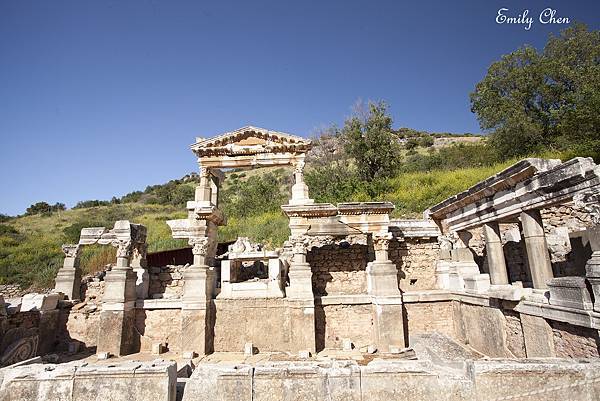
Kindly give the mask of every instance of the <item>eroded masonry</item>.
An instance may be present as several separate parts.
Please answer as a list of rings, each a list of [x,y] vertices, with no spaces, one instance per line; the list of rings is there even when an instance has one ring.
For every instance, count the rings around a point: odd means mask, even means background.
[[[88,399],[109,394],[115,399],[132,399],[127,391],[119,395],[119,386],[135,386],[136,399],[234,400],[383,399],[554,399],[591,400],[600,398],[600,167],[587,157],[567,161],[526,159],[425,211],[421,220],[396,220],[389,217],[395,206],[390,202],[315,203],[303,178],[306,155],[312,144],[304,138],[251,126],[208,139],[199,139],[191,147],[199,164],[200,180],[184,219],[166,221],[174,237],[188,240],[189,249],[147,255],[145,226],[118,220],[113,227],[83,228],[78,244],[64,244],[65,263],[58,273],[54,292],[3,300],[0,309],[0,363],[8,368],[0,369],[0,395],[6,399]],[[223,169],[292,165],[294,181],[289,202],[280,208],[289,219],[290,237],[281,249],[268,249],[248,237],[229,244],[217,244],[217,231],[228,222],[219,208],[219,189],[224,178]],[[109,270],[81,279],[80,250],[91,243],[116,247],[116,261]]]

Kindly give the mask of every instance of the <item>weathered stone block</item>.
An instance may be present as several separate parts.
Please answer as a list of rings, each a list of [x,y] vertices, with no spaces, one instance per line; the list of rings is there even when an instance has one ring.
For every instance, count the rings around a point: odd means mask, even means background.
[[[246,365],[222,365],[200,364],[194,371],[186,384],[182,401],[193,401],[200,400],[223,401],[237,400],[242,401],[252,401],[253,397],[252,386],[253,382],[252,378],[254,369],[250,366]]]
[[[593,304],[587,286],[586,279],[583,277],[561,277],[559,278],[554,278],[547,283],[550,293],[550,304],[560,306],[577,309],[592,310],[593,308]]]
[[[520,316],[524,339],[527,357],[529,358],[542,357],[554,357],[555,353],[552,328],[544,318],[521,313]]]
[[[51,310],[56,309],[60,296],[59,294],[41,294],[33,293],[31,294],[27,294],[22,298],[22,302],[20,310],[21,312],[32,311],[47,311]]]

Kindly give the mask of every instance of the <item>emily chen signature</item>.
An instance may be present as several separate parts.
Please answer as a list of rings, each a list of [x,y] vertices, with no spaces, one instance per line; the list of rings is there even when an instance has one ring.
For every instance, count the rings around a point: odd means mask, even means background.
[[[496,20],[496,24],[523,24],[525,30],[530,30],[534,22],[534,18],[530,16],[530,11],[526,9],[521,13],[516,16],[510,16],[506,13],[510,10],[506,8],[500,8],[497,13]],[[541,11],[538,17],[538,21],[542,24],[570,24],[570,18],[557,16],[557,10],[550,8],[546,8]]]

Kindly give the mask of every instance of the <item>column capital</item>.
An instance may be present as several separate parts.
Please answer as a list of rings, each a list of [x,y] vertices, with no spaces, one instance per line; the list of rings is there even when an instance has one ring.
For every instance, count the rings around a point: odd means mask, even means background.
[[[210,175],[210,168],[204,166],[200,166],[199,170],[199,174],[200,178],[208,178]]]
[[[117,258],[125,258],[129,259],[132,255],[133,251],[133,245],[131,240],[129,239],[126,240],[120,239],[111,242],[111,245],[117,248]]]
[[[188,240],[189,245],[192,245],[192,253],[196,256],[206,256],[206,255],[208,251],[208,237],[193,237]]]
[[[290,242],[292,245],[292,253],[295,254],[306,254],[307,252],[307,240],[305,236],[299,235],[295,235],[290,237]]]
[[[373,236],[373,242],[374,250],[377,251],[387,251],[389,247],[389,244],[393,237],[392,233],[388,232],[384,233],[374,233]]]
[[[78,258],[80,255],[81,248],[80,244],[64,244],[60,247],[65,255],[65,257],[70,258]]]

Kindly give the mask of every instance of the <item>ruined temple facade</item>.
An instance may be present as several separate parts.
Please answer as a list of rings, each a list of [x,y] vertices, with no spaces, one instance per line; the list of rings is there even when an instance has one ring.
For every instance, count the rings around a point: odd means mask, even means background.
[[[389,218],[395,206],[390,202],[315,203],[304,180],[305,157],[312,144],[303,137],[253,127],[246,127],[208,139],[198,138],[191,148],[198,161],[200,181],[193,200],[187,201],[187,218],[167,221],[173,237],[188,240],[193,264],[152,265],[146,261],[146,227],[121,220],[111,229],[100,227],[83,229],[78,244],[63,246],[64,264],[57,275],[55,294],[24,297],[18,312],[0,314],[0,331],[11,334],[0,352],[5,365],[30,356],[63,349],[93,349],[100,359],[139,353],[165,353],[187,361],[223,353],[265,354],[280,353],[308,362],[313,356],[342,352],[376,356],[390,362],[360,366],[333,366],[331,371],[313,370],[314,378],[327,377],[320,390],[338,391],[330,377],[343,376],[350,383],[340,399],[389,399],[390,394],[420,395],[421,399],[439,399],[434,389],[426,398],[419,388],[455,388],[449,399],[488,399],[476,390],[495,385],[496,375],[515,382],[498,393],[508,397],[518,390],[543,383],[544,374],[569,380],[591,380],[592,363],[582,368],[575,359],[600,357],[600,168],[589,157],[560,160],[526,159],[424,211],[423,219],[403,220]],[[292,165],[294,182],[288,203],[280,207],[289,220],[289,238],[281,249],[267,249],[250,238],[240,238],[226,248],[217,244],[217,232],[228,220],[219,207],[219,189],[224,178],[223,169]],[[211,386],[245,382],[256,397],[261,380],[276,380],[297,374],[299,387],[310,373],[255,366],[228,368],[203,365],[195,371],[189,393],[212,399]],[[80,248],[91,243],[117,247],[117,261],[109,271],[81,281]],[[470,361],[484,356],[503,358],[513,362],[469,362],[468,374],[440,383],[452,358],[436,347],[441,337],[453,343],[453,350]],[[393,361],[414,347],[418,361],[396,365]],[[531,369],[532,358],[564,358],[571,362],[549,360]],[[425,377],[437,377],[436,385]]]

